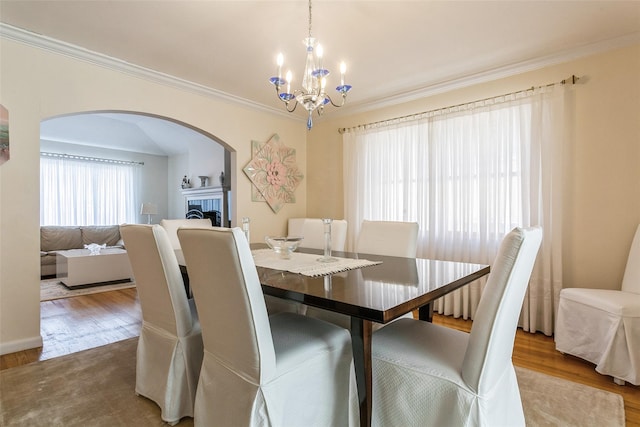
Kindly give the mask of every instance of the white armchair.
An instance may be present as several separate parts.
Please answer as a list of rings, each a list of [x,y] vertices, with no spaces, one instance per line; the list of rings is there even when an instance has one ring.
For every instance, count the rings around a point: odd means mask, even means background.
[[[471,331],[467,333],[420,320],[400,319],[374,333],[372,340],[373,392],[372,425],[381,427],[396,426],[525,426],[525,421],[515,372],[511,359],[517,324],[524,296],[541,241],[541,228],[523,229],[516,228],[503,239],[479,304]]]
[[[575,288],[563,288],[560,293],[555,333],[556,350],[579,357],[595,364],[597,373],[612,376],[617,384],[622,385],[627,381],[635,385],[640,385],[640,224],[637,229],[630,249],[620,290]]]
[[[137,348],[136,365],[136,393],[152,400],[160,407],[162,420],[173,426],[185,416],[192,416],[198,379],[203,356],[203,343],[200,325],[193,301],[187,299],[183,282],[178,263],[165,229],[158,225],[120,225],[121,235],[126,245],[134,277],[142,311],[143,321]]]
[[[240,228],[227,229],[217,228],[207,229],[181,228],[178,232],[188,268],[195,299],[200,312],[205,352],[196,398],[194,426],[354,426],[358,424],[358,402],[350,336],[347,331],[334,325],[292,313],[282,313],[268,317],[257,272],[248,243]]]

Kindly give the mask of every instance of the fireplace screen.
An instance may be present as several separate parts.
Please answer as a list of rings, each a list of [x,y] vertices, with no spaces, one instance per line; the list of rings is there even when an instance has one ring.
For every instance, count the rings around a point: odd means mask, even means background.
[[[209,218],[214,226],[221,226],[222,198],[215,198],[213,199],[195,199],[187,201],[187,210],[186,217],[187,219],[198,218]]]

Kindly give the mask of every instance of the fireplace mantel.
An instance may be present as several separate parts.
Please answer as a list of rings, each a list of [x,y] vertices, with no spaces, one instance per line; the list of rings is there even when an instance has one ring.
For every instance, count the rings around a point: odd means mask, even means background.
[[[216,187],[196,187],[183,189],[181,190],[183,195],[186,196],[196,195],[200,196],[205,195],[217,195],[229,190],[229,187],[223,186],[218,186]]]

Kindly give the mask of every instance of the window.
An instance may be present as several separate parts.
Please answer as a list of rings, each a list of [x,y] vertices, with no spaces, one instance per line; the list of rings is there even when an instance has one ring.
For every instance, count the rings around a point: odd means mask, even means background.
[[[140,205],[137,194],[141,164],[135,163],[45,153],[41,153],[40,166],[40,225],[108,225],[137,222],[137,209]]]
[[[491,264],[504,236],[515,227],[542,226],[544,245],[539,252],[539,262],[533,274],[525,306],[524,327],[551,334],[553,325],[554,301],[562,286],[561,251],[563,168],[562,148],[571,132],[563,89],[547,86],[453,108],[424,113],[415,117],[355,128],[344,133],[344,176],[345,218],[349,223],[347,249],[353,248],[362,220],[413,221],[420,224],[418,256],[435,259]],[[446,296],[435,308],[441,313],[472,318],[482,291],[482,280]]]

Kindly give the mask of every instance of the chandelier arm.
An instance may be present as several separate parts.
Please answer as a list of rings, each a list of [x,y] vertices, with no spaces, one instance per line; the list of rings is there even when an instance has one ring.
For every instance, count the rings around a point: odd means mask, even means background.
[[[285,102],[285,106],[287,111],[290,113],[294,112],[298,104],[298,102],[296,99],[294,103],[292,109],[289,109],[290,102]]]
[[[341,107],[345,104],[346,98],[346,94],[342,94],[341,96],[342,98],[342,102],[339,104],[334,103],[333,99],[328,95],[325,96],[330,102],[334,107]]]

